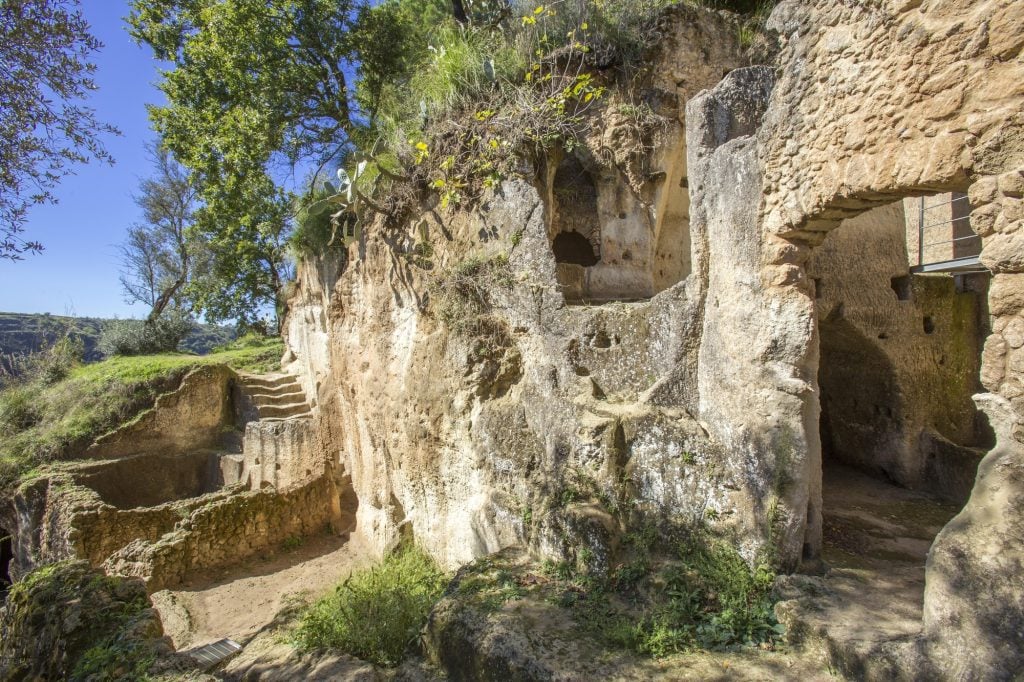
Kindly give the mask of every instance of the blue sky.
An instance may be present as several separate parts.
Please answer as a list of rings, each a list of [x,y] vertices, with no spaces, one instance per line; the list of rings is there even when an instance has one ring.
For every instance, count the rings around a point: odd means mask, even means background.
[[[116,245],[123,241],[127,226],[141,218],[132,198],[140,179],[150,174],[144,144],[155,137],[149,128],[145,104],[165,102],[154,84],[158,79],[158,66],[148,47],[137,46],[128,35],[122,18],[128,14],[126,3],[119,0],[82,0],[81,5],[95,35],[106,45],[95,57],[97,90],[89,100],[101,120],[116,125],[124,135],[106,138],[107,147],[117,161],[113,167],[94,164],[78,167],[76,175],[65,178],[55,192],[59,199],[58,205],[33,208],[24,237],[42,242],[46,250],[15,263],[0,259],[0,312],[44,312],[100,317],[140,317],[149,312],[139,305],[129,306],[122,299],[118,277],[119,262]]]

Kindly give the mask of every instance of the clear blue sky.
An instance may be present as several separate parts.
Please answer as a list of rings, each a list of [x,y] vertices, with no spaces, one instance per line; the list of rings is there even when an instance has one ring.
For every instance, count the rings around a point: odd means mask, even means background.
[[[150,173],[143,145],[155,137],[149,128],[145,104],[165,101],[155,86],[158,66],[148,47],[137,46],[128,35],[122,18],[129,13],[124,0],[82,0],[81,5],[94,33],[106,46],[95,56],[97,90],[89,100],[101,120],[116,125],[124,135],[106,138],[107,147],[117,161],[113,167],[93,163],[78,167],[76,175],[65,178],[55,192],[59,199],[58,205],[33,208],[24,237],[42,242],[46,250],[14,263],[0,259],[0,312],[44,312],[99,317],[142,317],[148,312],[141,305],[129,306],[123,302],[118,279],[119,260],[116,246],[123,241],[127,226],[140,219],[140,212],[131,198],[141,179]]]

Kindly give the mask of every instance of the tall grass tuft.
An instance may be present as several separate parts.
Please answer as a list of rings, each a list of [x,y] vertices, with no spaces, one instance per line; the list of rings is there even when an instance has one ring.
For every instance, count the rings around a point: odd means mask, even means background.
[[[338,650],[382,666],[395,666],[424,625],[431,609],[440,597],[446,582],[444,575],[429,556],[417,549],[404,549],[386,558],[380,565],[355,573],[335,588],[334,592],[311,605],[303,615],[295,636],[299,648],[305,650]]]

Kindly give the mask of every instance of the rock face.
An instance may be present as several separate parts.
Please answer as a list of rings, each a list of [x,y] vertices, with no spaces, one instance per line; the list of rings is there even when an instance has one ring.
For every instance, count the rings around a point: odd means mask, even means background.
[[[1004,678],[1023,664],[1024,601],[1019,579],[1024,521],[1017,490],[1024,434],[1024,67],[1024,6],[1011,0],[885,0],[875,3],[812,0],[781,2],[768,22],[779,42],[776,66],[741,68],[734,27],[714,13],[679,9],[675,36],[656,58],[646,94],[668,129],[639,176],[628,160],[633,137],[609,104],[581,149],[555,155],[489,194],[472,210],[444,214],[430,209],[402,224],[375,223],[349,251],[302,264],[287,322],[290,367],[316,401],[319,436],[352,478],[359,527],[381,551],[410,536],[449,567],[512,545],[524,545],[541,558],[590,558],[598,571],[614,552],[621,531],[637,523],[700,524],[733,536],[748,560],[767,551],[784,571],[817,564],[821,545],[822,403],[827,446],[862,467],[909,485],[963,501],[978,466],[978,478],[964,512],[938,536],[928,568],[921,649],[958,679]],[[966,192],[990,285],[929,281],[907,272],[906,240],[890,231],[902,199],[946,192]],[[990,393],[976,400],[999,435],[997,446],[977,464],[990,439],[968,400],[979,382]]]
[[[5,609],[0,610],[0,628],[5,633],[0,642],[0,680],[45,679],[83,679],[98,678],[116,680],[139,679],[151,672],[180,673],[189,670],[189,666],[173,657],[169,641],[164,639],[159,616],[149,603],[144,586],[139,581],[108,577],[90,568],[86,562],[63,562],[36,571],[13,590]]]
[[[376,223],[347,254],[302,264],[287,322],[287,340],[295,360],[287,369],[302,376],[306,391],[317,398],[320,432],[350,474],[358,499],[358,528],[382,550],[410,535],[449,567],[514,544],[528,544],[541,554],[560,558],[583,544],[606,557],[619,531],[617,516],[639,515],[682,524],[721,513],[722,525],[733,524],[729,489],[740,489],[742,472],[728,470],[717,446],[687,409],[696,407],[696,362],[700,330],[699,279],[690,276],[690,234],[683,120],[684,102],[741,62],[735,23],[715,13],[680,9],[658,63],[639,94],[653,103],[657,144],[653,153],[636,157],[637,126],[617,100],[606,107],[592,137],[572,153],[557,152],[522,179],[507,180],[472,212],[427,212],[401,227]]]

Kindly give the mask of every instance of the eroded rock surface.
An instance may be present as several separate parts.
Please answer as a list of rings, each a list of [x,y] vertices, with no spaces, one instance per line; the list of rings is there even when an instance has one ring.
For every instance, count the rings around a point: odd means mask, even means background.
[[[981,474],[963,516],[942,532],[932,554],[924,600],[925,627],[914,635],[916,650],[939,661],[969,647],[986,651],[949,674],[972,680],[1013,669],[1024,613],[1016,570],[1022,516],[1011,490],[1019,456],[1009,442],[1022,440],[1021,347],[1021,174],[1024,170],[1022,6],[1009,0],[842,2],[781,2],[767,25],[775,34],[774,65],[739,68],[732,27],[713,14],[680,10],[677,19],[716,51],[698,53],[672,41],[654,59],[647,91],[668,128],[641,178],[620,140],[635,140],[608,106],[594,135],[570,155],[555,154],[488,195],[470,211],[427,210],[400,224],[377,222],[346,253],[303,264],[288,320],[289,366],[318,405],[317,428],[353,481],[359,529],[382,551],[410,537],[450,567],[515,544],[550,559],[594,557],[599,570],[628,527],[651,518],[665,526],[698,523],[733,538],[750,561],[769,552],[782,570],[822,568],[822,390],[827,390],[826,445],[867,470],[962,503],[979,462]],[[913,241],[872,231],[869,211],[908,205],[903,199],[954,192],[966,193],[991,281],[972,288],[911,273]],[[980,602],[998,593],[1005,627],[987,628],[970,615],[956,624],[942,603]],[[840,393],[873,359],[891,364],[875,400],[865,385],[856,404]],[[994,397],[979,403],[991,421],[1004,420],[1001,445],[981,461],[992,440],[968,399],[980,382]],[[816,285],[852,269],[861,275],[816,299]],[[998,525],[1002,561],[981,547]],[[684,241],[688,259],[672,251]]]

